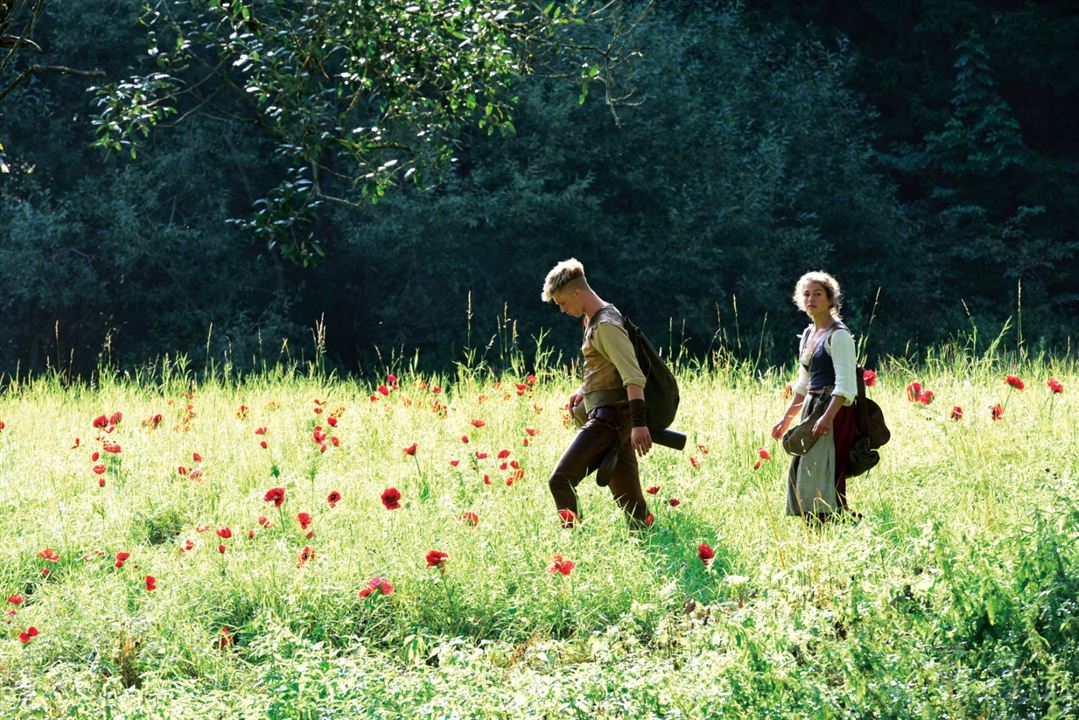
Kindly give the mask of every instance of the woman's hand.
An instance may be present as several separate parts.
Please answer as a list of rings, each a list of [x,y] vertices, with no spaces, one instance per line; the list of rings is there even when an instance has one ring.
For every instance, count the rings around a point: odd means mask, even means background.
[[[830,434],[833,426],[833,416],[826,412],[814,425],[812,429],[814,436],[821,436]]]
[[[782,438],[789,426],[790,422],[790,417],[785,416],[780,421],[775,424],[771,430],[771,434],[773,438],[778,440]]]
[[[575,391],[569,398],[568,407],[572,412],[572,408],[583,400],[584,394],[579,391]]]

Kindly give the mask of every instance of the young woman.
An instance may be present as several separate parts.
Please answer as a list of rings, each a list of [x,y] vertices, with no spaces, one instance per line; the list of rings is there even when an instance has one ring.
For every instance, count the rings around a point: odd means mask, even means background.
[[[792,301],[812,320],[801,337],[798,374],[792,387],[793,397],[781,420],[770,430],[774,438],[781,439],[800,410],[800,422],[816,414],[820,416],[812,426],[813,443],[805,454],[794,457],[788,470],[787,514],[824,520],[838,513],[849,512],[846,494],[846,473],[849,452],[855,438],[856,429],[852,405],[857,396],[855,346],[851,332],[840,320],[841,289],[835,278],[825,272],[808,272],[796,284]]]

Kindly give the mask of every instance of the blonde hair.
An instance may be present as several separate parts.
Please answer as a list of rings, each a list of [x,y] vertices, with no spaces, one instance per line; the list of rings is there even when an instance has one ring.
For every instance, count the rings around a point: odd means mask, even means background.
[[[541,297],[544,302],[553,301],[555,294],[570,286],[587,286],[583,264],[573,257],[562,261],[555,265],[549,272],[546,277]]]
[[[810,271],[801,276],[796,284],[792,299],[795,305],[802,311],[806,310],[803,301],[803,294],[807,286],[811,283],[817,283],[822,287],[832,305],[830,312],[837,320],[840,316],[841,303],[843,298],[839,282],[831,275],[822,271]]]

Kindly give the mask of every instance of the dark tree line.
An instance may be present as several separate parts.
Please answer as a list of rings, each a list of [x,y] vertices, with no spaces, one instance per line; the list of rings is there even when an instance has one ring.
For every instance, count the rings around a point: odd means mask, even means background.
[[[1029,347],[1063,348],[1079,305],[1077,278],[1079,181],[1079,18],[1068,3],[976,3],[723,3],[662,3],[641,18],[630,6],[623,17],[567,28],[578,47],[612,49],[601,42],[620,32],[618,67],[574,69],[526,55],[506,71],[521,76],[478,105],[465,123],[441,126],[449,153],[417,164],[418,184],[391,170],[350,187],[347,161],[326,162],[339,192],[354,192],[358,202],[318,202],[298,215],[259,200],[300,196],[308,187],[280,138],[316,138],[299,125],[268,133],[234,95],[214,92],[237,79],[215,77],[151,124],[135,158],[101,124],[136,106],[107,104],[80,79],[42,72],[20,83],[0,102],[0,137],[9,171],[0,176],[0,305],[8,322],[0,339],[0,371],[53,366],[88,372],[102,360],[137,367],[164,353],[187,353],[200,367],[207,352],[243,367],[276,361],[286,338],[293,357],[312,348],[312,327],[324,319],[329,359],[345,369],[370,366],[396,350],[435,367],[460,358],[468,342],[492,361],[515,333],[527,353],[543,328],[552,328],[547,344],[572,350],[576,330],[538,299],[543,275],[552,263],[572,254],[584,261],[598,290],[642,323],[658,343],[786,361],[800,320],[788,299],[793,280],[806,268],[831,268],[847,286],[851,325],[865,331],[879,290],[868,353],[911,353],[975,324],[994,334],[1016,310],[1022,286],[1022,336]],[[103,70],[110,84],[147,76],[147,48],[176,47],[176,34],[148,37],[138,2],[45,3],[32,37],[54,65]],[[258,224],[301,218],[283,237]],[[4,72],[20,73],[33,58],[14,56]],[[384,166],[391,151],[363,159]],[[454,85],[466,105],[471,89]]]

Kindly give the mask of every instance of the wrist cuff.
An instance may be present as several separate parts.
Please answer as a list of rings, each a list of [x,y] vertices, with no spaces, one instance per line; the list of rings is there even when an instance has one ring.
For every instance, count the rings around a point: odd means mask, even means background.
[[[647,426],[647,413],[645,401],[640,399],[629,400],[629,405],[632,427],[643,427]]]

